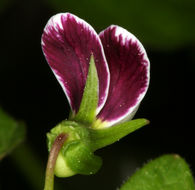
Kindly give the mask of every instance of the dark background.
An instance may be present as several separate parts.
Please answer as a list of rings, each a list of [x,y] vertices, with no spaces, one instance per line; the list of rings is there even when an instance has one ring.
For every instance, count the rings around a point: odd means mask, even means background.
[[[144,45],[151,63],[151,81],[149,90],[134,118],[139,118],[143,117],[149,119],[151,124],[133,133],[116,143],[97,152],[103,159],[103,165],[100,171],[92,176],[76,176],[65,179],[55,179],[62,189],[115,189],[121,185],[124,179],[149,160],[167,153],[176,153],[182,156],[189,163],[191,170],[195,172],[194,108],[195,56],[195,0],[171,0],[167,1],[143,0],[132,1],[124,0],[119,1],[115,0],[78,1],[74,0],[47,0],[35,0],[21,1],[1,0],[0,5],[0,106],[18,120],[24,120],[27,126],[27,139],[25,143],[30,147],[36,156],[32,155],[32,160],[38,160],[41,166],[41,171],[45,166],[47,158],[46,133],[59,122],[68,117],[69,105],[63,92],[48,66],[42,53],[40,42],[43,29],[49,18],[59,12],[71,12],[87,21],[99,32],[111,24],[116,24],[122,26],[136,35]],[[36,184],[32,181],[28,175],[24,175],[24,170],[13,155],[4,159],[0,164],[0,189],[35,189]],[[43,183],[43,172],[34,172],[30,174],[38,178],[37,184]],[[30,160],[26,159],[28,169],[33,167]]]

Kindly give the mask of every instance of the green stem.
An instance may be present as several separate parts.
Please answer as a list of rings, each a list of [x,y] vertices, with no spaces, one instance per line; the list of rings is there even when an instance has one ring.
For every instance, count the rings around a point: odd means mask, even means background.
[[[53,190],[54,188],[54,171],[57,158],[60,151],[64,143],[67,138],[67,134],[63,133],[61,133],[61,134],[57,136],[54,142],[50,151],[49,157],[48,159],[46,171],[45,184],[44,190]]]

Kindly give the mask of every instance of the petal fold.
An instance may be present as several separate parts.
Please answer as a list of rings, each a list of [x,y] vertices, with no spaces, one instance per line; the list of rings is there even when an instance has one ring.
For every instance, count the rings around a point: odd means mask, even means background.
[[[144,48],[137,38],[132,34],[126,30],[118,26],[113,25],[102,31],[99,35],[103,45],[107,61],[109,66],[110,72],[110,84],[109,91],[106,103],[101,111],[98,115],[98,123],[102,124],[102,127],[107,127],[119,122],[128,120],[132,118],[137,110],[139,105],[145,94],[148,88],[149,82],[149,70],[150,64]]]
[[[73,112],[73,113],[77,113],[80,105],[85,85],[89,67],[89,63],[91,55],[95,56],[94,57],[95,63],[97,70],[99,82],[99,99],[97,113],[102,108],[106,100],[108,91],[109,83],[109,72],[102,45],[98,35],[90,25],[83,20],[74,15],[67,13],[60,13],[50,18],[50,19],[45,27],[42,37],[42,47],[43,51],[48,63],[56,77],[63,89],[67,97]]]

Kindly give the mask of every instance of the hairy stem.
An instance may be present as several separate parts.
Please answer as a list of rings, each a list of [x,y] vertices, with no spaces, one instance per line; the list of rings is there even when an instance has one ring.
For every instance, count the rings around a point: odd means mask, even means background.
[[[53,190],[54,186],[54,171],[57,158],[60,151],[64,143],[67,138],[68,135],[64,133],[60,133],[62,134],[58,135],[54,142],[50,151],[50,152],[47,164],[45,180],[45,185],[44,190]]]

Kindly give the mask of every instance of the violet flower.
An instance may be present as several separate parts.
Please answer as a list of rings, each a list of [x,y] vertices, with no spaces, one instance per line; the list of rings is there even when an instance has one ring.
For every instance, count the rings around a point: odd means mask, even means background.
[[[65,93],[71,107],[72,113],[69,120],[85,126],[93,132],[90,132],[90,139],[97,139],[92,142],[94,149],[91,145],[85,144],[93,152],[99,148],[112,143],[125,135],[146,124],[146,120],[141,124],[132,130],[123,123],[132,119],[138,108],[148,88],[149,82],[149,72],[150,64],[145,49],[135,36],[120,26],[112,25],[103,31],[98,35],[90,25],[76,16],[69,13],[62,13],[54,16],[49,20],[44,30],[42,37],[42,48],[47,61],[52,70]],[[58,168],[56,174],[61,177],[69,176],[77,173],[90,174],[96,172],[83,172],[70,166],[70,160],[67,162],[67,154],[63,153],[63,158],[59,158],[56,164],[64,162],[64,168],[68,168],[73,172],[69,174],[65,174]],[[95,70],[91,69],[91,76],[89,84],[91,91],[84,95],[85,91],[87,78],[90,74],[90,65],[94,62]],[[115,126],[120,126],[120,131],[111,134],[105,135],[109,130],[112,131],[118,128]],[[104,143],[99,139],[108,138],[113,138],[108,142]],[[85,98],[84,108],[88,106],[87,110],[81,109],[81,105],[84,98]],[[92,106],[86,104],[88,100],[97,103]],[[53,129],[53,134],[57,134],[62,129],[58,127],[58,131]],[[97,94],[97,98],[93,98],[92,95]],[[85,119],[84,114],[88,114],[87,119]],[[73,124],[68,123],[65,125],[70,125],[74,127]],[[93,135],[95,130],[99,134]],[[104,128],[105,133],[100,135]],[[50,133],[49,139],[53,137]],[[96,137],[99,135],[103,137],[100,138]],[[89,117],[88,110],[91,114]],[[122,134],[122,130],[126,131]],[[97,82],[93,82],[97,79]],[[129,131],[127,132],[127,127]]]

